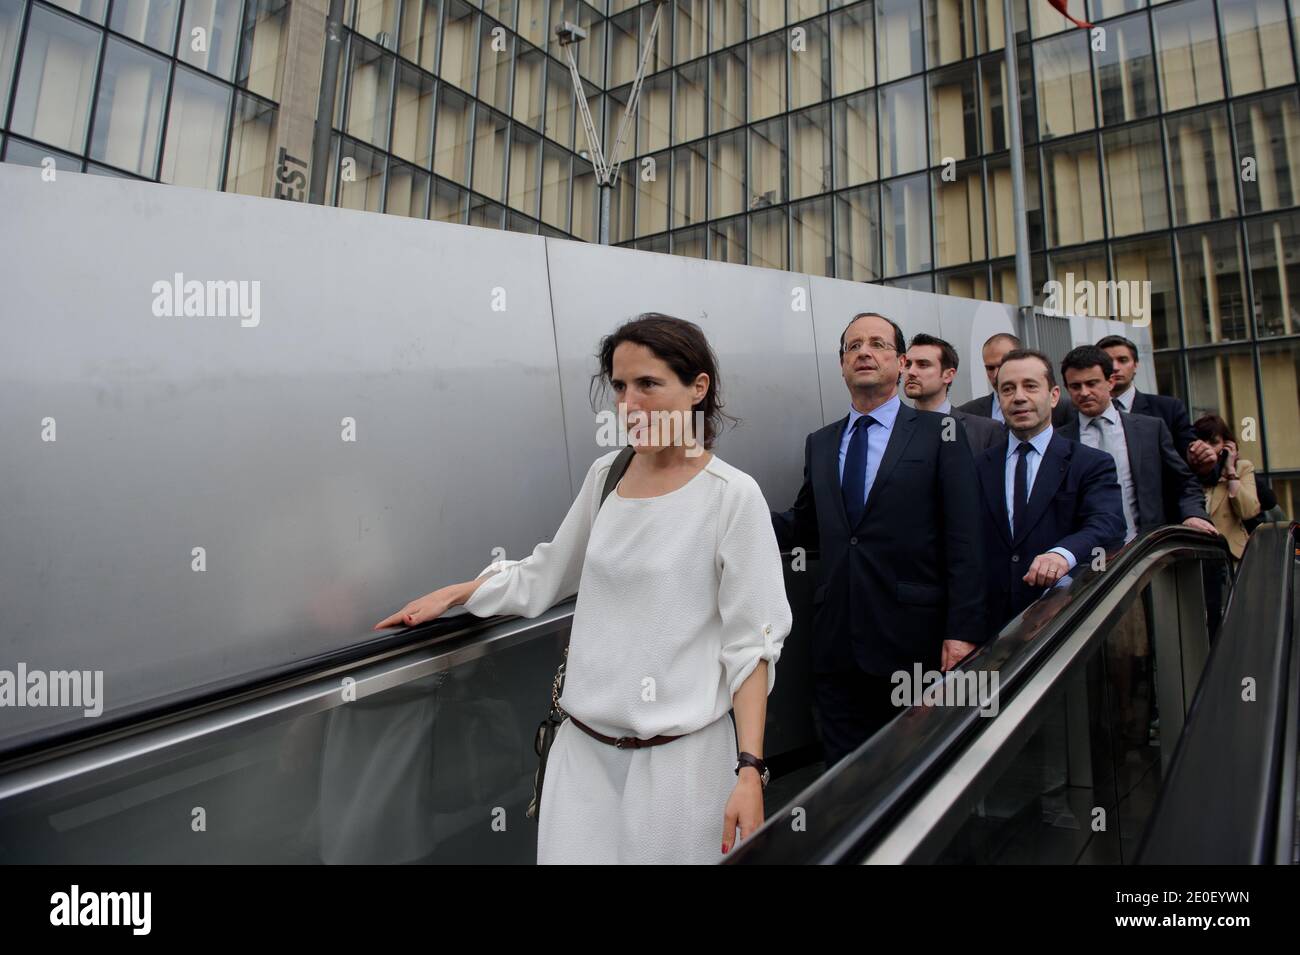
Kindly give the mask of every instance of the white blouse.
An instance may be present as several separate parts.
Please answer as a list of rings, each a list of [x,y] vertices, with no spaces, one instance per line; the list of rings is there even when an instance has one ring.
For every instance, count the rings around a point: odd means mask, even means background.
[[[641,737],[687,734],[710,724],[732,709],[732,697],[761,660],[768,660],[767,681],[770,694],[782,643],[792,627],[792,617],[785,593],[782,565],[768,506],[755,480],[715,456],[681,488],[653,498],[623,499],[616,488],[599,507],[605,477],[619,451],[612,451],[595,461],[554,539],[521,560],[495,560],[479,576],[493,572],[464,606],[475,615],[513,614],[533,618],[577,591],[562,706],[581,721],[606,735]]]

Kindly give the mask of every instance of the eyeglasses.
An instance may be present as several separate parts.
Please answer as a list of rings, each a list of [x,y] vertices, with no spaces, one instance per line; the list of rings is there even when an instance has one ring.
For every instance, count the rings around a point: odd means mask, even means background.
[[[856,354],[864,345],[873,352],[880,353],[897,350],[896,345],[880,338],[872,338],[868,340],[856,340],[846,343],[843,349],[843,354]]]

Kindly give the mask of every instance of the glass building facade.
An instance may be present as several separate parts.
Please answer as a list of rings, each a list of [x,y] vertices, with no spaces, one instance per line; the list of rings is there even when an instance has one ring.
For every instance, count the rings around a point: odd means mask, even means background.
[[[348,0],[342,5],[336,69],[323,71],[328,0],[0,0],[0,148],[5,161],[297,200],[313,198],[342,207],[595,241],[598,200],[585,134],[554,27],[567,20],[588,32],[576,53],[595,125],[609,153],[657,5],[633,0]],[[1016,294],[1001,0],[667,0],[612,205],[612,242],[625,246],[1012,303]],[[1155,370],[1161,391],[1182,396],[1193,415],[1217,410],[1237,429],[1243,455],[1270,474],[1282,506],[1295,515],[1300,492],[1300,88],[1297,84],[1300,0],[1070,0],[1073,14],[1090,18],[1101,32],[1076,29],[1044,0],[1015,0],[1020,110],[1025,144],[1033,286],[1039,294],[1048,279],[1150,281]]]

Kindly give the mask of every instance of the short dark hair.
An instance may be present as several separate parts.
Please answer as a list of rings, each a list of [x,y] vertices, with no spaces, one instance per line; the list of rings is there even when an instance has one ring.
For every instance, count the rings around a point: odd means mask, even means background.
[[[691,385],[702,371],[709,376],[707,395],[691,410],[703,412],[706,434],[698,437],[706,448],[711,448],[726,419],[738,424],[740,420],[723,412],[721,384],[716,357],[701,328],[692,322],[655,312],[645,312],[626,322],[601,340],[597,355],[600,370],[592,376],[589,392],[594,409],[598,392],[608,388],[612,374],[613,355],[618,345],[627,342],[644,345],[669,366],[683,384]]]
[[[849,327],[860,318],[867,317],[876,317],[885,320],[894,329],[896,351],[901,356],[906,350],[906,339],[899,325],[880,313],[868,311],[856,314],[845,327],[841,334],[839,342],[839,354],[842,359],[844,351],[845,336]]]
[[[1138,349],[1134,342],[1120,335],[1110,335],[1103,338],[1097,342],[1097,347],[1103,349],[1114,347],[1124,347],[1129,350],[1134,363],[1139,362]]]
[[[989,337],[981,348],[986,348],[991,344],[998,341],[1005,340],[1010,342],[1015,350],[1023,348],[1021,340],[1016,335],[1005,332],[999,332]]]
[[[1211,413],[1200,416],[1192,425],[1193,431],[1197,438],[1203,441],[1210,442],[1217,439],[1227,442],[1236,440],[1231,428],[1223,418],[1216,414]]]
[[[923,332],[914,335],[908,347],[909,349],[918,346],[933,346],[938,348],[940,352],[940,366],[942,370],[959,369],[959,357],[954,347],[945,340]]]
[[[1100,347],[1095,345],[1082,345],[1071,350],[1061,362],[1061,375],[1064,382],[1066,370],[1085,371],[1096,366],[1100,366],[1104,378],[1109,379],[1113,373],[1114,365],[1113,361],[1109,354]]]
[[[999,369],[1008,362],[1017,360],[1030,359],[1036,359],[1042,363],[1044,367],[1049,387],[1055,387],[1057,383],[1051,361],[1047,355],[1040,351],[1032,349],[1017,348],[1005,355],[999,365]]]

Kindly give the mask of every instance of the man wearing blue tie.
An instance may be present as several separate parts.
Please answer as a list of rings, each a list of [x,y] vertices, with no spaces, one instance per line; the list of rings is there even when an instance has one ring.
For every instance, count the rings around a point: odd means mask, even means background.
[[[774,528],[783,550],[799,546],[820,551],[820,582],[814,593],[813,654],[814,698],[828,766],[854,750],[897,712],[891,702],[892,676],[901,671],[910,676],[916,663],[928,671],[952,667],[983,641],[984,572],[978,492],[973,459],[963,426],[955,418],[902,405],[897,392],[906,344],[900,327],[875,312],[855,315],[840,337],[839,366],[852,400],[847,415],[807,437],[803,484],[791,510],[773,514]]]
[[[1004,441],[984,451],[977,460],[977,472],[984,505],[986,565],[988,572],[988,628],[990,637],[1081,563],[1091,561],[1099,548],[1104,552],[1122,546],[1126,528],[1115,462],[1109,454],[1066,439],[1052,428],[1052,410],[1061,398],[1050,361],[1043,353],[1020,348],[1005,355],[997,373],[997,396],[1010,431]]]

